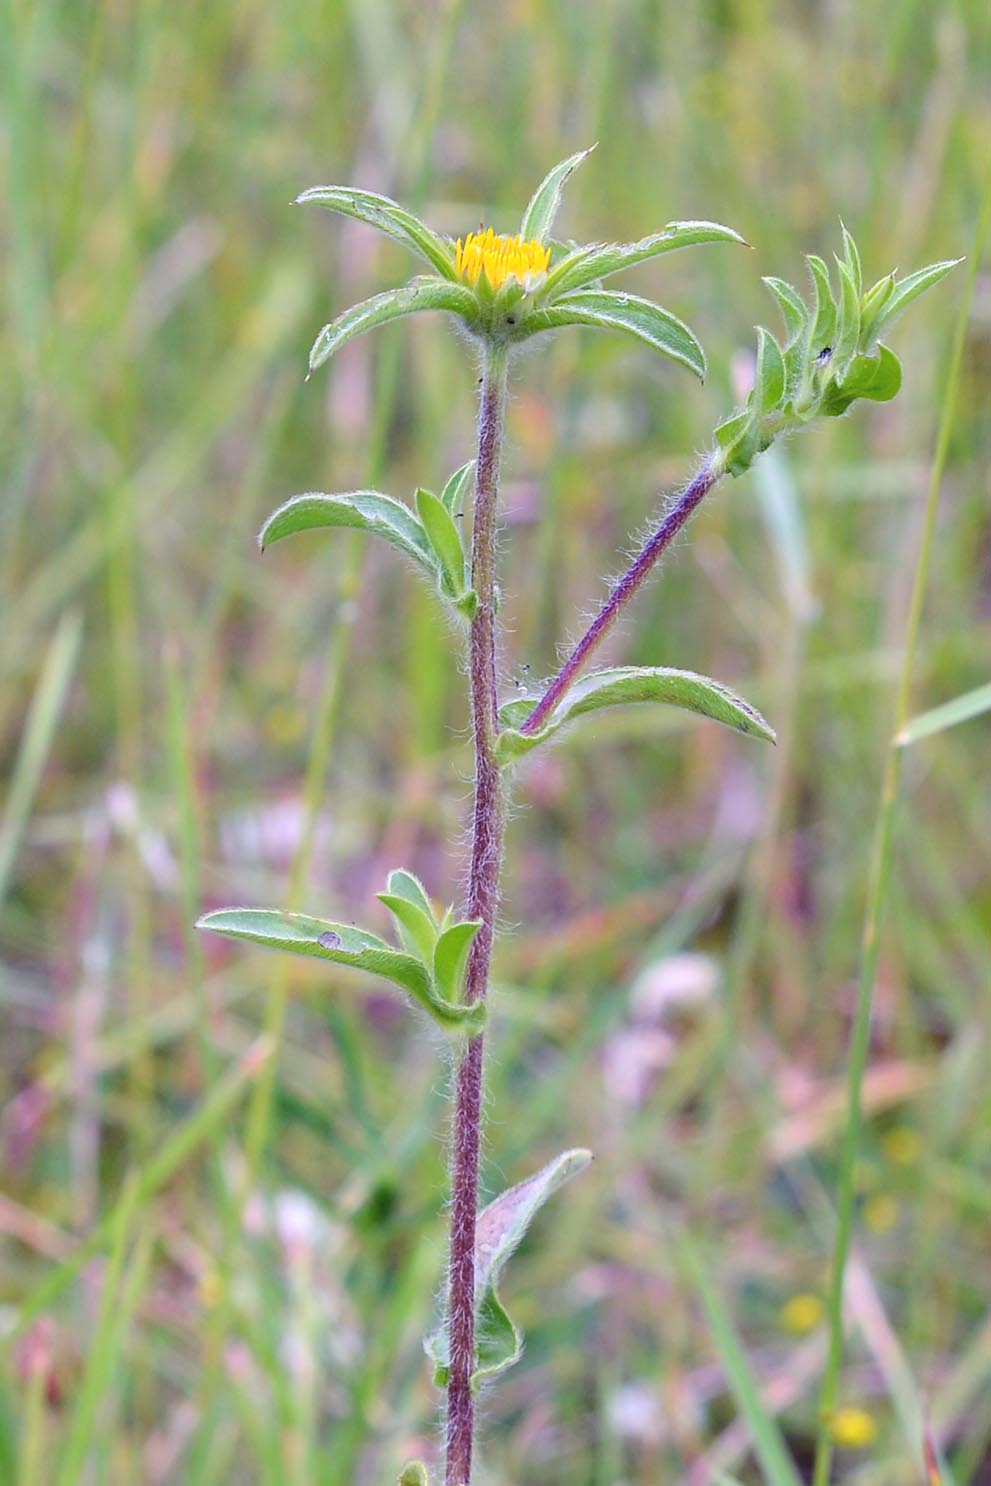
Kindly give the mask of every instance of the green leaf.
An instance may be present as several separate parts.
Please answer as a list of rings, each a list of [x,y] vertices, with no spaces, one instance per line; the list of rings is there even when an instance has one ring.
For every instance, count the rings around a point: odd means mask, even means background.
[[[236,908],[207,913],[198,920],[196,927],[223,936],[305,956],[320,958],[390,980],[412,995],[446,1030],[475,1034],[484,1022],[484,1007],[459,1008],[452,1006],[437,996],[429,973],[419,959],[394,949],[376,936],[348,925],[275,910]]]
[[[406,1464],[399,1476],[397,1486],[429,1486],[429,1479],[427,1469],[421,1461],[413,1461]]]
[[[895,739],[897,746],[904,747],[915,743],[924,738],[943,731],[991,711],[991,683],[987,683],[922,714],[908,722]]]
[[[537,332],[572,325],[582,325],[627,333],[656,351],[689,368],[701,379],[705,377],[706,363],[702,347],[690,329],[669,312],[652,302],[637,296],[600,290],[584,290],[565,295],[543,309],[536,310],[525,319],[521,327],[520,339]]]
[[[546,242],[561,202],[563,187],[572,173],[587,157],[595,147],[594,145],[588,149],[575,153],[554,167],[536,189],[524,213],[520,228],[520,237],[525,240],[535,240],[542,244]]]
[[[418,515],[436,558],[441,580],[442,591],[452,600],[462,596],[468,587],[465,558],[460,531],[449,510],[435,494],[421,488],[416,493]]]
[[[956,266],[964,260],[959,258],[935,263],[917,271],[896,283],[893,290],[876,319],[872,331],[874,335],[879,334],[882,327],[912,302],[940,281]]]
[[[577,683],[552,713],[544,727],[530,735],[506,725],[497,740],[496,753],[500,763],[507,763],[524,755],[581,715],[612,706],[646,702],[660,702],[699,713],[743,733],[774,742],[775,734],[763,717],[751,706],[726,687],[710,678],[686,671],[663,668],[623,667],[595,672]],[[506,723],[505,714],[501,708],[500,721]]]
[[[437,939],[433,954],[433,976],[438,991],[445,999],[453,1004],[460,1004],[462,1000],[462,979],[469,949],[481,926],[481,920],[467,920],[454,923],[444,929]]]
[[[364,333],[398,318],[423,311],[442,310],[459,315],[470,325],[475,323],[478,308],[476,299],[469,286],[425,276],[413,280],[407,285],[381,293],[350,308],[320,331],[310,352],[309,367],[311,373],[324,363],[346,343]]]
[[[823,397],[820,410],[825,416],[840,416],[855,399],[863,398],[875,401],[886,401],[892,399],[900,389],[902,378],[901,362],[884,344],[879,344],[876,356],[858,355],[853,358],[841,380],[828,386]]]
[[[436,926],[437,920],[433,904],[421,881],[413,874],[404,869],[393,869],[389,874],[387,881],[387,891],[406,900],[423,911]]]
[[[302,531],[332,527],[357,528],[381,537],[419,565],[435,580],[438,575],[433,550],[419,520],[400,501],[375,491],[358,491],[339,494],[306,493],[293,497],[271,515],[259,533],[258,544],[263,551],[274,542]]]
[[[452,247],[448,241],[437,234],[417,217],[388,197],[372,192],[346,187],[327,186],[309,188],[296,198],[296,204],[313,203],[370,225],[430,263],[445,278],[453,281],[457,278]]]
[[[417,904],[410,902],[408,898],[388,891],[378,893],[377,897],[392,914],[409,949],[429,966],[432,962],[437,934],[437,926],[432,915]]]
[[[723,464],[728,473],[735,477],[742,475],[751,465],[759,450],[759,421],[753,409],[748,409],[731,416],[715,429],[714,436],[718,445],[723,452]]]
[[[790,344],[802,335],[808,327],[809,312],[801,296],[795,288],[787,282],[775,277],[764,277],[763,281],[777,301],[781,311]]]
[[[832,348],[836,327],[837,311],[833,296],[828,270],[823,260],[816,255],[807,255],[807,261],[812,277],[815,301],[813,314],[810,318],[809,352],[812,357],[817,357],[828,347]]]
[[[519,1360],[523,1339],[498,1299],[498,1282],[506,1263],[525,1234],[536,1213],[556,1190],[591,1162],[591,1152],[578,1147],[563,1153],[533,1176],[502,1193],[479,1214],[476,1229],[475,1266],[476,1334],[476,1367],[473,1382],[498,1375]],[[446,1384],[449,1365],[449,1333],[446,1319],[425,1341],[425,1349],[436,1365],[435,1380],[440,1387]]]
[[[844,261],[854,283],[858,299],[862,292],[862,273],[860,255],[853,238],[841,220],[841,225],[844,253]]]
[[[765,415],[778,407],[785,392],[785,367],[782,352],[775,338],[763,327],[757,327],[758,343],[753,391],[751,395],[752,405],[760,416]]]
[[[874,327],[878,316],[890,297],[895,287],[895,274],[891,273],[876,283],[864,295],[861,302],[861,349],[866,351],[874,338]]]
[[[836,369],[837,378],[841,379],[850,360],[856,353],[860,340],[860,295],[853,275],[844,261],[836,258],[839,273],[841,294],[831,366]]]
[[[462,513],[466,496],[472,484],[475,467],[475,460],[471,459],[454,472],[445,485],[441,495],[441,501],[453,517]]]
[[[672,221],[663,230],[632,243],[596,244],[576,248],[554,265],[548,275],[543,292],[555,298],[655,257],[690,246],[714,242],[733,242],[747,246],[745,239],[728,227],[708,221]]]

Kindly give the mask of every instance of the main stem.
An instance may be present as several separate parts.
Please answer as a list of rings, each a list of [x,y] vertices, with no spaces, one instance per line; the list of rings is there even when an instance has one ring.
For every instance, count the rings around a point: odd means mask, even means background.
[[[469,670],[475,776],[466,918],[482,920],[467,962],[465,996],[468,1003],[484,1000],[487,989],[499,885],[502,844],[501,787],[494,749],[498,731],[495,592],[495,547],[499,465],[503,435],[506,393],[506,351],[488,346],[485,353],[479,414],[472,542],[472,585],[479,601],[470,631]],[[474,1427],[472,1380],[475,1362],[475,1248],[483,1083],[483,1037],[479,1035],[467,1041],[456,1072],[448,1295],[450,1348],[447,1415],[446,1486],[467,1486],[471,1479]]]

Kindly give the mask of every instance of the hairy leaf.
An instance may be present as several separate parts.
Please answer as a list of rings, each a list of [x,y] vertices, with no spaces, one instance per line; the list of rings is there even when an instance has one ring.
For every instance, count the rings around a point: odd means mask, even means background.
[[[601,290],[584,290],[557,298],[545,308],[535,311],[523,321],[520,338],[542,331],[570,325],[581,325],[624,332],[669,358],[689,368],[701,379],[705,377],[706,363],[702,347],[690,329],[668,311],[650,301],[637,296]]]
[[[443,592],[450,598],[457,599],[464,593],[467,587],[465,559],[460,531],[449,510],[436,495],[422,488],[416,494],[418,516],[436,557]]]
[[[900,389],[902,378],[901,363],[895,354],[881,343],[875,355],[858,355],[853,358],[840,382],[831,384],[823,396],[820,411],[827,416],[840,416],[855,399],[863,398],[875,401],[887,401],[893,398]]]
[[[545,293],[556,297],[660,255],[686,247],[713,242],[733,242],[747,246],[745,240],[733,230],[720,224],[706,221],[675,221],[667,224],[663,230],[632,243],[596,244],[576,248],[552,267],[544,287]]]
[[[837,258],[841,294],[832,359],[832,363],[841,377],[850,359],[855,355],[860,341],[860,297],[853,275],[844,261]]]
[[[780,308],[786,329],[789,343],[802,335],[806,328],[809,316],[808,310],[801,296],[795,288],[787,282],[775,277],[764,277],[763,281],[775,298]]]
[[[484,1022],[484,1007],[458,1008],[437,997],[429,973],[419,959],[394,949],[381,939],[351,926],[293,913],[262,909],[234,908],[207,913],[198,920],[197,927],[223,936],[305,956],[320,958],[390,980],[414,997],[434,1019],[448,1031],[474,1034]]]
[[[561,203],[563,188],[570,175],[587,157],[596,146],[577,152],[555,166],[538,186],[527,207],[520,226],[520,236],[524,241],[535,240],[543,244],[547,239]]]
[[[406,506],[392,497],[373,491],[358,491],[339,494],[307,493],[293,497],[271,515],[259,533],[258,541],[262,551],[278,540],[302,531],[331,527],[357,528],[381,537],[419,565],[433,578],[437,578],[437,566],[432,547],[420,522]]]
[[[964,260],[958,258],[935,263],[921,269],[901,280],[897,281],[892,292],[877,317],[872,328],[872,335],[878,335],[882,327],[898,314],[908,305],[940,281],[956,266]]]
[[[457,276],[451,244],[437,234],[416,216],[386,196],[349,187],[328,186],[309,188],[296,198],[296,204],[313,203],[370,225],[426,260],[446,279],[455,280]]]
[[[813,358],[819,355],[828,347],[832,347],[836,330],[837,310],[834,300],[827,265],[816,255],[807,255],[807,262],[812,276],[815,302],[813,315],[810,320],[809,350]]]
[[[686,671],[663,668],[623,667],[595,672],[577,683],[553,712],[544,726],[530,735],[513,726],[505,726],[497,741],[497,756],[502,764],[521,757],[581,715],[611,706],[648,702],[660,702],[697,712],[741,732],[773,742],[775,734],[763,717],[751,706],[726,687],[710,678]],[[506,722],[504,713],[500,711],[500,720]]]
[[[874,338],[874,327],[878,316],[894,290],[896,280],[895,274],[891,273],[876,283],[864,294],[861,304],[861,349],[867,350]]]
[[[391,894],[404,898],[413,905],[421,908],[435,925],[437,921],[432,902],[422,883],[415,875],[404,869],[392,869],[387,879],[387,891]]]
[[[841,221],[841,227],[844,251],[844,261],[855,287],[858,300],[862,292],[862,273],[860,255],[853,237]]]
[[[449,924],[437,938],[433,954],[433,975],[436,986],[440,994],[455,1005],[462,1001],[462,979],[469,949],[481,926],[481,920],[467,920]]]
[[[471,487],[475,468],[475,460],[471,459],[454,472],[445,485],[441,495],[441,500],[447,510],[456,517],[463,511],[464,503],[467,493]]]
[[[783,355],[775,338],[763,327],[757,327],[758,345],[752,401],[752,405],[759,415],[765,415],[779,405],[785,391],[785,369]]]
[[[437,937],[437,926],[432,915],[406,897],[387,891],[376,895],[392,915],[408,948],[428,966],[432,963],[434,948]]]
[[[731,416],[715,429],[714,436],[719,447],[723,452],[723,462],[728,473],[737,477],[749,468],[758,451],[760,430],[758,417],[753,409],[748,409]]]
[[[502,1193],[479,1214],[476,1229],[475,1262],[476,1341],[476,1367],[473,1382],[497,1375],[515,1363],[521,1354],[523,1338],[498,1299],[498,1284],[503,1268],[525,1234],[536,1213],[556,1190],[591,1161],[591,1152],[578,1147],[563,1153],[533,1176]],[[425,1341],[425,1349],[436,1365],[435,1380],[442,1387],[447,1381],[449,1362],[449,1332],[446,1320]]]
[[[425,276],[413,280],[405,286],[385,291],[348,309],[321,330],[310,351],[309,366],[311,373],[323,364],[345,344],[356,337],[381,325],[410,314],[433,310],[447,311],[459,315],[472,325],[477,317],[477,303],[474,295],[467,285]]]

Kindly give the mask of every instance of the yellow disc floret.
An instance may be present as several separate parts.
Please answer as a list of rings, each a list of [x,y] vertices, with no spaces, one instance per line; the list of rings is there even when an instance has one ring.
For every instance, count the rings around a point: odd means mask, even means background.
[[[550,263],[550,249],[535,240],[525,241],[518,235],[512,237],[495,234],[490,226],[484,233],[469,233],[463,242],[459,238],[456,244],[456,268],[459,276],[475,287],[483,270],[490,287],[495,291],[511,278],[525,285],[528,279],[545,273]]]

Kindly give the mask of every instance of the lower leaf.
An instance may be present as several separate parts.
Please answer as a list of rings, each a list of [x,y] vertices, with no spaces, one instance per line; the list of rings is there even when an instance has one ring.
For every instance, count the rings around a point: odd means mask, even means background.
[[[591,1161],[591,1152],[580,1147],[563,1153],[531,1177],[502,1193],[479,1214],[476,1227],[475,1260],[476,1315],[475,1320],[476,1362],[472,1380],[476,1386],[513,1366],[522,1354],[523,1337],[499,1299],[497,1285],[504,1266],[526,1232],[535,1214],[555,1191]],[[445,1387],[449,1379],[450,1347],[449,1325],[447,1319],[425,1339],[424,1348],[435,1364],[434,1380],[438,1387]]]
[[[414,956],[394,949],[383,940],[348,925],[277,910],[234,908],[204,914],[195,927],[224,936],[294,953],[323,959],[389,980],[410,994],[445,1030],[473,1035],[482,1029],[485,1014],[483,1005],[455,1006],[438,995],[426,966]]]

